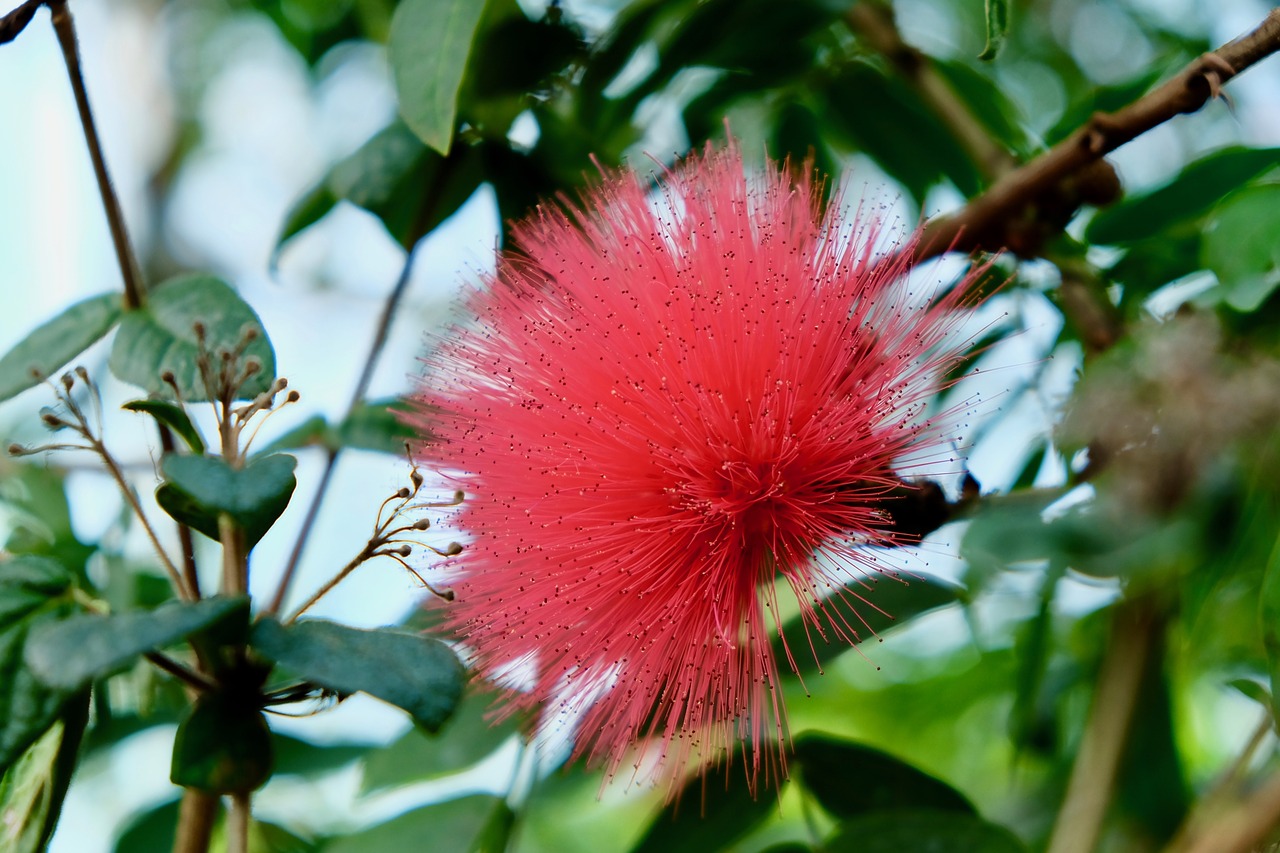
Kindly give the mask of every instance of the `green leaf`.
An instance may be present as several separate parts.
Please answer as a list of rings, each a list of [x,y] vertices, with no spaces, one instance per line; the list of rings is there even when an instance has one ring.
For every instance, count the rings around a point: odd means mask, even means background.
[[[1267,656],[1271,681],[1270,690],[1272,714],[1280,720],[1280,666],[1280,537],[1276,537],[1264,572],[1259,595],[1259,617],[1263,642]]]
[[[253,458],[244,468],[234,469],[220,457],[165,454],[161,467],[168,481],[157,489],[157,502],[173,519],[188,525],[212,539],[219,540],[218,517],[222,514],[229,515],[238,527],[244,531],[247,547],[253,547],[271,527],[287,507],[296,484],[294,473],[297,459],[286,454],[274,454]]]
[[[987,62],[996,58],[1005,40],[1009,25],[1009,9],[1008,0],[985,0],[986,44],[978,58]]]
[[[183,439],[193,453],[199,455],[204,453],[205,447],[203,440],[184,409],[180,406],[164,401],[147,399],[130,401],[121,407],[126,410],[148,414],[159,423],[168,427]]]
[[[0,785],[0,849],[10,853],[39,853],[44,850],[55,829],[76,762],[79,745],[88,719],[89,694],[85,693],[75,702],[69,703],[64,715],[4,773]]]
[[[428,844],[431,849],[460,853],[478,848],[465,846],[484,830],[500,800],[492,795],[483,794],[467,796],[413,810],[380,824],[337,838],[323,846],[324,853],[396,853],[421,850]]]
[[[869,814],[843,822],[823,847],[826,853],[902,853],[906,851],[927,851],[931,853],[1025,853],[1025,846],[1008,830],[970,814],[913,809],[909,810]]]
[[[338,769],[370,754],[375,749],[367,744],[349,743],[315,743],[278,732],[272,732],[275,758],[275,774],[310,776]]]
[[[9,468],[0,480],[0,499],[9,509],[11,532],[3,548],[12,554],[26,554],[50,557],[79,577],[84,578],[84,566],[96,549],[79,541],[73,531],[62,471],[52,467],[18,463]]]
[[[0,359],[0,401],[7,400],[45,380],[80,354],[109,331],[119,319],[122,311],[122,301],[119,293],[108,293],[83,300],[69,307],[58,316],[35,329]]]
[[[341,201],[346,201],[367,211],[379,219],[392,237],[407,249],[433,228],[451,215],[469,198],[485,177],[475,152],[470,147],[458,147],[447,158],[428,148],[399,120],[373,136],[355,152],[335,166],[318,186],[309,191],[287,215],[272,261],[274,265],[283,246],[288,240],[322,218]]]
[[[1217,275],[1223,300],[1238,311],[1250,312],[1258,308],[1280,285],[1280,243],[1276,238],[1280,225],[1280,184],[1265,184],[1239,190],[1229,196],[1215,208],[1206,227],[1202,247],[1202,263]]]
[[[1125,198],[1118,203],[1100,212],[1090,222],[1084,234],[1090,243],[1122,245],[1156,237],[1178,225],[1199,219],[1225,196],[1261,174],[1280,165],[1280,148],[1255,149],[1233,146],[1212,152],[1190,163],[1170,183],[1144,194]]]
[[[75,692],[53,688],[38,680],[24,662],[24,650],[31,632],[47,624],[55,624],[79,609],[71,595],[75,582],[74,576],[55,561],[38,556],[20,556],[0,563],[0,771],[7,768],[53,725]]]
[[[142,654],[168,646],[225,620],[247,620],[249,603],[245,597],[214,597],[195,602],[170,602],[152,611],[135,611],[106,615],[83,613],[61,620],[44,624],[32,630],[25,652],[26,664],[44,684],[64,690],[74,690],[125,668]]]
[[[827,663],[851,647],[848,641],[862,642],[907,622],[916,616],[959,600],[964,589],[935,578],[919,577],[904,579],[874,577],[869,580],[871,590],[859,583],[851,583],[824,601],[821,634],[815,626],[807,626],[799,615],[783,624],[783,637],[773,639],[773,655],[780,661],[788,661],[788,649],[799,676],[821,670],[821,663]]]
[[[799,765],[801,782],[833,816],[844,819],[880,811],[915,808],[974,814],[975,809],[965,796],[941,780],[879,749],[819,732],[805,732],[795,739],[795,761]]]
[[[172,397],[172,389],[160,377],[166,372],[172,372],[185,402],[207,401],[209,395],[198,369],[196,323],[204,324],[205,347],[216,365],[219,353],[243,350],[240,360],[241,368],[249,358],[256,359],[261,368],[237,389],[237,399],[251,398],[268,390],[275,379],[275,358],[270,342],[255,312],[229,285],[213,276],[196,274],[171,279],[152,290],[144,308],[125,312],[110,355],[109,364],[112,373],[123,381],[144,388],[148,393],[161,398]],[[245,346],[246,332],[251,332],[257,336]]]
[[[406,411],[406,402],[397,398],[361,403],[336,427],[329,425],[322,416],[314,416],[273,442],[267,450],[281,450],[308,447],[321,447],[331,450],[346,448],[367,450],[405,456],[405,444],[430,439],[408,424],[397,414]]]
[[[137,853],[137,851],[163,851],[172,847],[178,823],[180,804],[178,798],[161,804],[134,817],[126,823],[117,836],[113,849],[114,853]]]
[[[641,838],[632,849],[632,853],[703,853],[707,851],[729,849],[731,842],[744,836],[777,810],[777,799],[770,793],[753,791],[748,782],[745,769],[733,768],[724,778],[695,776],[687,782],[680,793],[655,816]]]
[[[173,784],[219,794],[241,793],[256,790],[271,777],[273,766],[272,738],[265,717],[251,697],[241,697],[219,692],[203,694],[180,725],[175,738],[170,777]]]
[[[1267,708],[1271,707],[1272,699],[1270,690],[1262,684],[1252,679],[1238,678],[1227,682],[1226,686],[1233,688],[1246,697]]]
[[[493,806],[485,823],[475,837],[467,853],[503,853],[507,851],[512,833],[516,823],[517,815],[504,800],[499,799]]]
[[[393,16],[389,41],[389,55],[402,117],[423,142],[444,156],[448,154],[452,143],[459,91],[477,29],[486,4],[480,0],[401,0]]]
[[[486,710],[493,696],[480,692],[468,692],[438,734],[429,737],[419,729],[411,729],[395,742],[369,752],[365,761],[361,786],[362,793],[436,778],[456,772],[480,761],[519,730],[518,718],[511,716],[496,725],[486,718]]]
[[[827,126],[838,133],[846,145],[869,156],[887,173],[902,184],[919,203],[930,188],[945,178],[950,179],[963,194],[974,195],[981,187],[982,181],[975,165],[948,128],[924,105],[919,96],[898,78],[867,62],[855,61],[847,64],[825,90]]]
[[[460,698],[465,673],[454,652],[438,640],[392,630],[360,630],[321,620],[306,620],[286,627],[272,618],[262,618],[252,629],[251,644],[258,653],[303,678],[340,693],[364,692],[404,709],[427,731],[435,731],[450,717]]]

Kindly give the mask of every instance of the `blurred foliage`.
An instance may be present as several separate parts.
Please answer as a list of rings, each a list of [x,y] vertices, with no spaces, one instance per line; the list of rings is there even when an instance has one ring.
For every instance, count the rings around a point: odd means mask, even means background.
[[[954,372],[947,400],[995,395],[972,416],[966,450],[1008,461],[920,552],[958,544],[962,587],[926,576],[879,582],[860,655],[820,648],[821,674],[796,623],[780,630],[801,671],[784,685],[794,746],[779,792],[750,790],[738,764],[689,780],[675,802],[559,758],[541,743],[523,746],[515,767],[384,819],[345,824],[321,813],[285,826],[254,824],[250,848],[259,851],[445,851],[992,851],[1043,850],[1065,792],[1119,610],[1141,607],[1153,648],[1137,674],[1133,730],[1122,756],[1100,850],[1153,850],[1165,845],[1280,695],[1280,321],[1280,148],[1253,145],[1219,103],[1164,128],[1177,151],[1115,205],[1026,212],[1068,225],[1033,258],[1002,257],[987,277],[985,327]],[[326,166],[279,224],[275,258],[339,207],[359,208],[409,251],[487,187],[505,223],[621,164],[666,163],[732,131],[748,154],[815,163],[836,193],[843,170],[884,177],[915,214],[976,197],[1006,171],[1069,135],[1093,114],[1125,105],[1214,44],[1214,4],[1049,0],[1037,3],[914,1],[894,4],[908,50],[892,52],[848,0],[649,0],[541,5],[504,0],[176,0],[169,5],[170,82],[176,106],[170,152],[151,185],[160,212],[207,140],[202,110],[220,62],[212,46],[245,20],[268,26],[319,88],[357,44],[379,50],[401,114]],[[472,769],[528,725],[511,719],[490,727],[484,691],[470,689],[450,720],[462,683],[452,656],[437,641],[311,622],[307,629],[260,621],[252,638],[195,636],[196,651],[246,645],[315,689],[279,687],[272,700],[336,703],[358,689],[395,701],[420,723],[390,745],[320,744],[268,731],[260,707],[204,701],[188,711],[178,683],[136,659],[207,628],[199,605],[168,605],[158,566],[123,557],[118,541],[124,522],[95,542],[73,528],[65,475],[52,465],[0,461],[0,493],[10,530],[0,571],[0,809],[0,849],[37,850],[56,819],[75,755],[110,750],[141,730],[182,722],[173,778],[218,792],[252,789],[273,772],[316,779],[358,764],[368,801]],[[165,455],[159,501],[171,516],[219,540],[229,517],[250,546],[274,523],[293,494],[293,459],[274,450],[402,452],[407,430],[382,401],[360,401],[343,417],[312,416],[235,473],[211,455],[179,403],[204,398],[189,321],[213,313],[208,339],[259,359],[245,396],[267,391],[276,373],[268,331],[227,282],[202,274],[158,288],[146,307],[125,311],[109,293],[66,308],[0,359],[0,397],[8,398],[50,376],[118,324],[110,369],[152,395],[128,407],[177,431],[191,455]],[[116,850],[161,850],[172,836],[177,804],[163,802],[120,827]],[[1076,297],[1081,279],[1097,310],[1120,330],[1115,346],[1098,347]],[[58,684],[68,627],[97,637],[72,681]],[[935,85],[987,140],[985,154],[938,104]],[[985,380],[990,365],[1042,365],[1026,379]],[[218,735],[233,724],[251,732],[249,752],[226,750]],[[161,241],[144,266],[167,277],[176,262]],[[381,654],[418,670],[410,677],[369,660]],[[54,672],[53,685],[36,679],[26,653]]]

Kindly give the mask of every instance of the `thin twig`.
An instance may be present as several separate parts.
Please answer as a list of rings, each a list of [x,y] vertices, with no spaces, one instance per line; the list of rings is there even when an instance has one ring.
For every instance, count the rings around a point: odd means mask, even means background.
[[[953,250],[1000,250],[1008,244],[1004,228],[1039,197],[1071,175],[1079,173],[1125,143],[1180,114],[1195,112],[1221,93],[1222,85],[1280,48],[1280,9],[1273,10],[1255,30],[1193,61],[1169,81],[1115,113],[1095,113],[1085,125],[1045,153],[1002,178],[958,213],[931,221],[913,251],[916,262]]]
[[[365,398],[379,357],[387,342],[392,321],[407,290],[417,246],[416,242],[408,250],[399,276],[385,303],[359,378],[349,402],[344,419],[352,414]],[[322,474],[275,593],[265,612],[276,613],[281,609],[318,516],[341,451],[341,447],[329,447],[327,451]]]
[[[1112,795],[1120,762],[1129,733],[1144,673],[1160,632],[1160,621],[1155,611],[1155,604],[1147,597],[1118,604],[1112,616],[1112,628],[1085,730],[1073,767],[1066,794],[1047,848],[1048,853],[1091,853],[1095,848]]]
[[[1252,793],[1228,809],[1224,809],[1216,819],[1206,821],[1202,829],[1190,837],[1177,840],[1165,853],[1249,853],[1269,839],[1280,825],[1280,771],[1267,777]]]
[[[1186,853],[1205,836],[1216,819],[1227,813],[1233,800],[1241,789],[1248,767],[1262,743],[1276,729],[1272,711],[1268,708],[1264,711],[1258,724],[1243,748],[1229,767],[1195,805],[1175,837],[1165,849],[1165,853]]]
[[[67,69],[110,229],[113,244],[123,279],[125,308],[133,309],[141,307],[145,300],[145,290],[139,265],[129,238],[121,207],[110,178],[90,106],[82,72],[73,19],[65,0],[50,0],[49,5],[54,29],[58,39]]]
[[[217,684],[204,675],[178,662],[159,652],[148,652],[143,656],[154,665],[190,686],[201,691],[211,691],[217,688]]]
[[[249,792],[238,792],[230,796],[230,807],[227,818],[227,853],[249,853],[249,834],[251,815],[251,796]]]

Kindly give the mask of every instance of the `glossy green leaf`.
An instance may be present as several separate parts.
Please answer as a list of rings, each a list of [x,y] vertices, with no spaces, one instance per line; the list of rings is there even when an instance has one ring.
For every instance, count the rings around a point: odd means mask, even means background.
[[[286,627],[272,618],[263,618],[254,625],[250,643],[257,652],[298,676],[323,687],[343,693],[365,692],[406,710],[418,724],[430,731],[436,730],[454,713],[466,675],[455,653],[444,642],[391,629],[361,630],[321,620],[306,620]]]
[[[52,726],[76,691],[53,688],[40,681],[25,663],[24,650],[31,632],[50,624],[56,624],[80,609],[71,596],[76,578],[52,559],[34,556],[19,556],[0,563],[0,770],[6,769]]]
[[[208,693],[200,697],[180,725],[175,737],[170,776],[173,784],[218,794],[240,793],[256,790],[270,778],[273,768],[272,738],[264,714],[250,701],[251,697],[236,697],[221,693]]]
[[[449,153],[453,138],[458,95],[478,25],[485,8],[483,0],[401,0],[392,19],[389,43],[389,55],[402,117],[423,142],[443,156]]]
[[[88,719],[89,694],[85,693],[70,703],[60,720],[34,743],[4,774],[0,782],[0,849],[10,853],[40,853],[44,850],[56,827],[76,762],[79,745]]]
[[[655,816],[636,845],[632,849],[632,853],[702,853],[706,851],[727,849],[733,841],[744,836],[778,809],[776,797],[749,787],[746,769],[735,766],[726,774],[718,771],[710,772],[706,777],[696,776],[689,780],[678,795]]]
[[[172,389],[160,377],[171,371],[185,402],[206,401],[210,397],[199,372],[196,324],[203,324],[206,349],[217,363],[219,353],[242,351],[240,366],[254,358],[260,369],[238,387],[237,399],[251,398],[269,389],[275,379],[275,359],[271,345],[256,313],[228,284],[212,276],[196,274],[171,279],[152,290],[144,308],[124,312],[109,358],[110,369],[118,379],[145,389],[149,394],[163,398],[172,398]],[[246,333],[257,336],[245,345]]]
[[[472,845],[485,827],[500,800],[493,796],[485,794],[467,796],[413,810],[380,824],[354,832],[325,844],[323,853],[399,853],[423,849],[427,845],[452,853],[469,853],[476,850]]]
[[[1005,41],[1009,25],[1009,5],[1008,0],[985,0],[986,44],[978,58],[985,61],[990,61],[997,57]]]
[[[147,399],[131,401],[123,405],[124,410],[148,414],[161,424],[168,427],[184,441],[192,452],[198,455],[204,453],[205,447],[203,440],[184,409],[176,404],[164,401]]]
[[[1169,183],[1150,192],[1126,198],[1097,214],[1086,228],[1086,239],[1093,243],[1126,244],[1156,237],[1177,225],[1197,219],[1205,214],[1225,195],[1242,186],[1257,176],[1280,165],[1280,148],[1256,149],[1234,146],[1213,152],[1190,163]]]
[[[53,319],[35,329],[0,359],[0,401],[8,399],[48,378],[109,332],[119,319],[122,311],[122,299],[119,293],[106,293],[75,303]]]
[[[173,644],[224,620],[245,621],[248,617],[249,601],[242,597],[214,597],[195,602],[171,602],[151,611],[135,611],[105,615],[85,613],[42,625],[32,630],[25,652],[26,664],[44,684],[65,690],[74,690],[126,668],[141,655]]]
[[[1202,251],[1203,265],[1217,274],[1222,300],[1238,311],[1252,312],[1280,286],[1280,242],[1275,238],[1280,231],[1280,184],[1264,184],[1239,190],[1228,197],[1214,209],[1205,230]]]
[[[1026,853],[1026,848],[1009,830],[970,814],[913,809],[907,810],[867,814],[841,823],[836,832],[822,847],[828,853],[903,853],[907,851],[927,851],[931,853]]]
[[[167,480],[157,491],[157,501],[169,516],[218,541],[218,516],[228,514],[245,535],[246,543],[251,548],[267,532],[287,507],[296,484],[294,473],[296,458],[286,454],[273,454],[254,458],[241,469],[232,468],[221,457],[166,454],[160,466]]]
[[[806,732],[795,738],[794,749],[802,783],[828,812],[841,819],[882,811],[913,808],[973,814],[975,809],[965,796],[941,780],[891,755],[868,745],[818,732]]]
[[[807,626],[798,615],[783,624],[783,640],[775,636],[772,642],[774,655],[785,673],[788,669],[788,651],[798,673],[802,676],[817,670],[851,647],[850,641],[863,642],[909,621],[916,616],[960,600],[963,589],[938,579],[927,577],[896,578],[875,576],[868,580],[869,588],[857,583],[851,583],[824,601],[821,630],[815,626]]]
[[[484,758],[520,729],[517,718],[509,717],[497,724],[488,719],[486,712],[493,699],[491,693],[469,692],[461,701],[453,715],[437,734],[428,736],[419,729],[412,729],[390,744],[370,751],[365,761],[361,789],[365,793],[372,791],[440,777],[465,769]]]

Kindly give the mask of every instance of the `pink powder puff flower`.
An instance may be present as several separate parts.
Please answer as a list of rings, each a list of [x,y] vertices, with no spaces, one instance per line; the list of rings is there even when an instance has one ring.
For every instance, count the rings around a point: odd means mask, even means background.
[[[869,245],[879,231],[875,223],[846,226],[807,168],[798,177],[772,166],[748,178],[737,146],[691,158],[662,177],[656,192],[631,173],[612,176],[584,193],[581,205],[543,206],[513,231],[517,247],[469,302],[471,316],[428,357],[414,422],[434,437],[419,450],[419,461],[456,481],[469,497],[455,520],[473,541],[452,564],[450,621],[480,674],[497,679],[527,671],[529,683],[505,689],[504,710],[561,709],[581,722],[574,752],[602,762],[612,777],[635,743],[646,740],[661,750],[655,779],[671,785],[692,760],[717,761],[741,742],[750,779],[778,773],[786,722],[770,640],[778,635],[776,579],[785,579],[815,634],[853,642],[859,628],[827,611],[821,594],[879,570],[864,546],[905,543],[884,506],[888,492],[904,488],[893,466],[904,457],[947,453],[947,439],[921,412],[955,355],[945,340],[960,323],[963,283],[937,299],[910,294],[902,279],[910,261],[877,261]]]

